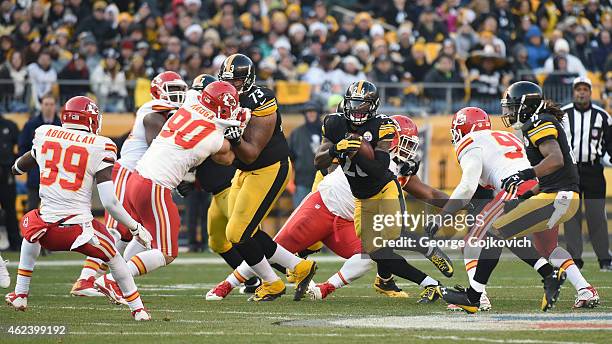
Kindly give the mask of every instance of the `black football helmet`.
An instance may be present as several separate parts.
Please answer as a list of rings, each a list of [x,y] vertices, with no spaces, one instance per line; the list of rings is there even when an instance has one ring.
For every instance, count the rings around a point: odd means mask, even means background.
[[[543,103],[543,96],[542,89],[537,84],[527,81],[521,81],[512,83],[504,93],[501,100],[502,114],[502,121],[506,127],[512,127],[519,130],[523,124],[528,121],[531,116],[537,113],[542,107]]]
[[[254,65],[251,59],[245,55],[241,54],[234,54],[229,56],[223,61],[218,74],[218,79],[222,81],[226,81],[233,85],[238,91],[240,93],[249,91],[254,84],[255,80],[255,70]]]
[[[361,80],[351,84],[346,91],[343,102],[343,113],[346,119],[355,125],[361,125],[374,116],[379,106],[380,101],[377,87],[372,82]]]
[[[215,81],[218,81],[217,78],[209,74],[200,74],[194,79],[192,83],[191,88],[200,92],[209,84]]]

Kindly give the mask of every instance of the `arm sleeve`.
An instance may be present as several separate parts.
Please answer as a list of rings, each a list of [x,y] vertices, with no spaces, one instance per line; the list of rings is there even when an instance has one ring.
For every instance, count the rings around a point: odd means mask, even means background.
[[[460,182],[454,190],[449,199],[466,200],[470,200],[478,188],[480,178],[482,171],[482,149],[479,147],[475,147],[463,153],[460,163],[462,170],[462,177]]]
[[[135,229],[138,223],[133,219],[123,207],[117,198],[114,192],[114,185],[112,181],[108,181],[101,183],[97,184],[98,191],[100,200],[103,206],[108,213],[116,220],[130,229]]]
[[[377,150],[375,150],[375,159],[371,160],[364,158],[359,154],[355,155],[354,161],[358,166],[370,176],[380,179],[384,178],[389,166],[390,161],[390,157],[388,153]]]

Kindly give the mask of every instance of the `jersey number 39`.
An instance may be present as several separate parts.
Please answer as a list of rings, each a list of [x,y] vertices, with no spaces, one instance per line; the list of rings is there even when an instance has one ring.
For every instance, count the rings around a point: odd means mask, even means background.
[[[58,165],[61,161],[64,170],[69,173],[74,174],[73,180],[62,178],[59,179],[59,184],[63,190],[76,191],[81,188],[86,171],[89,154],[86,148],[81,146],[70,146],[63,150],[60,143],[52,141],[45,141],[41,148],[41,154],[48,154],[50,151],[50,158],[45,161],[44,169],[41,169],[40,184],[47,186],[51,185],[57,181],[59,169]],[[49,171],[45,176],[43,171]]]

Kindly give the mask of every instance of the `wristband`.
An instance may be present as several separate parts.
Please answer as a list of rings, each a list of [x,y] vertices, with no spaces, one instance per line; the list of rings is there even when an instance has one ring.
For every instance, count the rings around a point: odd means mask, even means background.
[[[523,180],[528,180],[535,179],[536,177],[535,171],[533,168],[530,168],[520,171],[521,176],[522,174]]]

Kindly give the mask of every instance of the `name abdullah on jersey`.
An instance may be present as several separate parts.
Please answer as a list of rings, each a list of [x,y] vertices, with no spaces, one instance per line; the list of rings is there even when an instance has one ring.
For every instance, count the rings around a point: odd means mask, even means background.
[[[539,114],[531,117],[521,128],[523,135],[527,156],[532,166],[539,164],[544,158],[538,148],[540,144],[548,140],[557,140],[563,155],[564,163],[563,167],[548,175],[538,178],[541,192],[573,191],[578,192],[578,173],[574,157],[569,145],[563,128],[557,119],[553,116],[549,114]]]
[[[360,135],[374,147],[381,141],[389,141],[393,139],[396,130],[393,121],[385,115],[379,114],[370,119],[360,126],[352,126],[341,113],[334,113],[325,117],[323,125],[323,136],[330,140],[335,144],[346,137],[349,133],[355,133]],[[371,197],[380,192],[383,187],[395,178],[394,173],[387,169],[382,179],[371,177],[349,158],[340,159],[340,164],[349,182],[353,195],[360,199],[366,199]]]
[[[272,136],[267,144],[254,162],[250,164],[246,164],[237,159],[234,165],[239,169],[245,171],[250,171],[269,166],[279,161],[288,160],[289,154],[289,148],[286,139],[282,130],[282,121],[275,96],[272,90],[267,88],[254,85],[249,91],[241,94],[239,98],[240,106],[244,108],[250,108],[252,116],[261,117],[269,116],[275,112],[277,113],[275,128]]]

